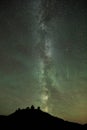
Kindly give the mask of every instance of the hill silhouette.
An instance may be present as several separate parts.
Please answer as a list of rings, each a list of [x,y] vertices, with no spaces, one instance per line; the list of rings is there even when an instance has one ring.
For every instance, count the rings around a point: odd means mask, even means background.
[[[6,129],[11,130],[22,129],[26,130],[39,129],[50,129],[48,130],[52,129],[54,130],[58,129],[56,130],[67,129],[67,130],[74,129],[79,129],[86,130],[87,128],[87,124],[84,124],[84,125],[72,122],[66,121],[57,117],[53,116],[48,113],[44,112],[42,110],[41,111],[39,106],[36,110],[33,105],[32,107],[31,105],[31,108],[27,107],[26,109],[19,109],[17,110],[13,113],[7,116],[0,116],[0,130]]]

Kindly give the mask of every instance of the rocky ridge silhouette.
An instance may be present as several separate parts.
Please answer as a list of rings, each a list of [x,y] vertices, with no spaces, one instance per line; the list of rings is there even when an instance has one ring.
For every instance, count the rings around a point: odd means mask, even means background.
[[[66,129],[68,130],[73,129],[71,130],[76,129],[87,130],[87,124],[85,124],[83,125],[78,123],[66,121],[60,118],[54,116],[48,113],[44,112],[40,109],[40,108],[39,106],[36,110],[32,104],[31,108],[27,107],[26,109],[20,109],[20,108],[13,113],[7,116],[0,116],[0,130],[6,129],[11,130],[22,129],[26,130],[39,129],[49,129],[49,130],[51,129],[55,130],[53,129],[57,130],[55,129],[59,130],[64,129],[62,130]]]

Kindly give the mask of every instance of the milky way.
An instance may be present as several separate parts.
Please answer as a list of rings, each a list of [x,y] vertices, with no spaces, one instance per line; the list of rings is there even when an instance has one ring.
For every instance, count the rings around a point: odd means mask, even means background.
[[[24,108],[28,106],[30,107],[32,104],[36,107],[40,106],[42,110],[51,113],[51,114],[62,118],[66,120],[74,121],[83,123],[87,122],[87,61],[87,8],[85,2],[80,0],[78,2],[75,0],[17,0],[13,1],[7,0],[1,0],[0,3],[0,114],[8,114],[14,111],[19,108]]]
[[[39,58],[40,71],[39,78],[40,76],[39,80],[41,89],[42,90],[41,95],[41,106],[43,110],[48,112],[49,110],[49,104],[48,106],[49,98],[50,98],[49,95],[50,91],[48,86],[50,85],[51,88],[51,84],[49,84],[50,80],[52,80],[49,74],[50,70],[51,72],[52,66],[52,45],[51,38],[47,35],[49,34],[48,27],[46,23],[46,20],[45,20],[48,14],[47,13],[48,8],[47,10],[47,8],[49,5],[48,1],[47,3],[45,3],[45,8],[44,6],[43,8],[44,4],[43,2],[41,2],[38,9],[36,10],[41,9],[37,12],[39,12],[38,16],[38,20],[39,24],[38,22],[39,27],[38,27],[39,29],[37,33],[39,33],[39,43],[37,43],[37,45],[39,49],[38,48]]]

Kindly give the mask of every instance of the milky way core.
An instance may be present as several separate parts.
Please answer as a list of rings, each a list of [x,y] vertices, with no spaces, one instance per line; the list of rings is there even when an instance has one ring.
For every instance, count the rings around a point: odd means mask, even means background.
[[[38,26],[39,30],[38,31],[39,35],[38,35],[40,39],[39,38],[39,43],[37,43],[37,46],[39,46],[38,49],[39,47],[38,51],[39,55],[39,64],[40,68],[39,72],[40,71],[39,75],[40,79],[39,79],[41,90],[42,90],[41,95],[41,105],[42,109],[48,112],[49,110],[49,104],[50,92],[49,86],[51,87],[52,82],[53,82],[51,78],[50,72],[53,68],[52,64],[53,60],[52,62],[53,57],[52,53],[53,47],[51,39],[51,37],[49,37],[49,32],[47,24],[45,19],[46,19],[47,16],[48,18],[47,14],[48,16],[47,12],[49,4],[48,1],[47,3],[43,3],[46,2],[45,0],[44,2],[41,2],[38,9],[36,10],[41,9],[37,12],[40,12],[40,14],[38,14],[38,22],[39,28]],[[44,6],[46,7],[43,7]]]

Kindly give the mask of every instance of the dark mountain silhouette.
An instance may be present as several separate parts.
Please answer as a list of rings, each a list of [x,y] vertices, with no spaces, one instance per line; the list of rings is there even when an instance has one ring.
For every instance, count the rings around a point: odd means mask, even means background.
[[[50,129],[48,130],[52,129],[54,130],[58,129],[56,130],[67,129],[65,130],[78,129],[87,130],[87,124],[81,125],[83,124],[73,123],[75,122],[64,121],[64,120],[57,117],[55,117],[49,114],[50,113],[43,112],[42,109],[41,111],[39,106],[36,110],[33,105],[32,107],[31,105],[31,108],[27,107],[26,109],[19,109],[17,110],[13,113],[7,116],[0,116],[0,130],[6,129],[11,130],[23,129],[26,130],[39,129],[43,130],[41,129]]]

